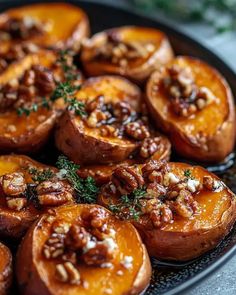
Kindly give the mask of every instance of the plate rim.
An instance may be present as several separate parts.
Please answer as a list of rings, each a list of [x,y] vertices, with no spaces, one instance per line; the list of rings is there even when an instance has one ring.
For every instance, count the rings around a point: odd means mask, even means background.
[[[200,49],[207,52],[218,62],[219,66],[217,67],[223,66],[228,73],[236,80],[236,73],[217,53],[213,52],[210,48],[203,44],[198,40],[187,33],[183,32],[178,28],[173,27],[168,23],[163,20],[158,20],[153,16],[149,16],[143,12],[139,11],[136,9],[132,10],[128,7],[124,7],[120,5],[115,1],[111,4],[94,0],[64,0],[66,1],[61,0],[55,1],[57,0],[44,1],[46,0],[1,0],[0,5],[0,13],[6,9],[1,6],[6,6],[10,8],[18,6],[29,5],[35,3],[65,2],[80,6],[80,4],[85,4],[89,6],[102,6],[106,9],[114,9],[127,14],[133,15],[133,16],[145,19],[145,20],[153,23],[155,28],[161,27],[160,29],[167,33],[169,32],[185,40]],[[195,275],[191,278],[168,291],[161,294],[168,295],[172,295],[182,293],[183,291],[185,292],[194,286],[203,281],[207,278],[212,275],[232,258],[236,253],[236,243],[225,253],[219,257],[208,266]],[[230,81],[226,78],[232,88]]]

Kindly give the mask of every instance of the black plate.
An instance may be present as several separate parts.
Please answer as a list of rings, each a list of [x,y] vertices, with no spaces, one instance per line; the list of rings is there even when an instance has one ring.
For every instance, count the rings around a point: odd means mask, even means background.
[[[99,4],[95,2],[79,1],[73,1],[66,1],[80,6],[85,10],[89,17],[93,33],[112,27],[126,25],[134,25],[154,27],[163,31],[167,34],[176,53],[190,55],[198,57],[206,61],[218,69],[228,81],[236,98],[236,75],[223,61],[208,49],[189,37],[166,25],[157,21],[141,15],[118,8],[103,4]],[[153,260],[153,275],[151,284],[145,293],[146,295],[161,294],[176,294],[184,291],[188,289],[198,282],[206,277],[225,263],[236,253],[236,225],[231,232],[221,243],[216,249],[193,261],[186,264],[176,263],[161,262]],[[0,7],[1,11],[14,6],[39,2],[54,2],[52,1],[16,0],[12,1],[8,0],[1,2]],[[221,173],[226,180],[227,184],[236,192],[236,187],[232,184],[236,183],[234,167]],[[39,158],[45,161],[45,156],[41,155]],[[214,170],[219,167],[209,167]],[[231,157],[229,164],[233,162]]]

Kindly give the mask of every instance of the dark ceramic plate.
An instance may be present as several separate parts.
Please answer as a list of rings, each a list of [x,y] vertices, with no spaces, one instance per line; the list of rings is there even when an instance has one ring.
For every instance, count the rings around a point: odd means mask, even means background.
[[[126,25],[134,25],[155,27],[163,31],[167,34],[176,53],[190,55],[198,57],[208,62],[218,69],[225,77],[228,81],[236,98],[236,75],[220,58],[200,44],[189,37],[162,23],[150,19],[132,12],[110,6],[89,1],[78,1],[65,1],[78,5],[84,9],[88,15],[91,23],[92,33],[98,32],[111,27]],[[145,294],[149,295],[158,294],[176,294],[185,291],[220,267],[236,253],[236,225],[231,232],[221,243],[216,249],[195,260],[185,264],[153,261],[153,276],[151,284]],[[228,168],[234,164],[234,157],[231,155],[227,162],[220,166],[216,167],[208,167],[210,170],[217,171],[226,181],[232,190],[236,192],[236,187],[232,186],[236,182],[234,178],[234,167]],[[51,1],[17,0],[12,1],[8,0],[4,1],[0,1],[0,7],[1,11],[14,6],[38,2],[53,2]],[[55,158],[55,149],[50,145],[46,148],[47,152],[37,156],[37,159],[46,162],[53,162]],[[15,290],[12,294],[16,294]]]

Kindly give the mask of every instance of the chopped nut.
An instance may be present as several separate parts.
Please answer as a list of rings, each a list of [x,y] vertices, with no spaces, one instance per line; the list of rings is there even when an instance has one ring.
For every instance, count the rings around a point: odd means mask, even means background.
[[[112,182],[120,193],[123,194],[127,194],[138,188],[143,186],[144,185],[144,181],[142,176],[133,169],[132,169],[128,167],[120,167],[116,169],[115,169],[112,175],[111,180]]]
[[[75,250],[75,251],[83,248],[91,238],[91,235],[87,232],[85,228],[80,226],[81,225],[74,223],[76,224],[72,224],[66,236],[65,243],[65,245],[69,247],[70,249]]]
[[[4,194],[8,196],[19,196],[19,195],[24,193],[26,189],[26,184],[25,179],[23,174],[18,172],[14,172],[16,173],[6,174],[1,177],[1,183]]]
[[[6,131],[11,132],[12,133],[17,131],[15,130],[17,130],[15,125],[14,125],[11,124],[7,126]]]
[[[9,198],[11,199],[7,199],[7,204],[8,208],[9,208],[15,211],[20,211],[26,206],[27,202],[28,201],[24,198]]]
[[[35,85],[38,89],[39,92],[44,95],[52,93],[55,87],[55,84],[53,74],[50,70],[41,66],[34,66],[33,69],[35,73]]]
[[[148,128],[140,123],[141,122],[133,122],[131,123],[130,123],[125,126],[125,130],[126,134],[133,138],[137,140],[142,140],[151,136],[150,135]]]
[[[55,273],[58,280],[62,282],[68,282],[69,278],[69,276],[66,269],[65,268],[64,264],[57,264],[56,267],[56,273]]]
[[[161,139],[160,137],[157,137],[153,138],[145,138],[140,148],[140,156],[144,158],[148,158],[152,156],[158,150]]]

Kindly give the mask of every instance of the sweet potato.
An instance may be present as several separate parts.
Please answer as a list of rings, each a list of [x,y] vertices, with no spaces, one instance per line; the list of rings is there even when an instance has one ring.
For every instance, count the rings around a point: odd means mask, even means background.
[[[59,121],[55,135],[57,148],[75,162],[83,165],[88,164],[98,164],[117,163],[126,160],[140,151],[147,140],[156,140],[155,147],[150,153],[146,150],[146,154],[141,157],[146,158],[152,155],[158,150],[159,143],[163,140],[162,136],[153,131],[147,121],[147,114],[143,115],[142,110],[144,106],[142,103],[140,90],[133,84],[126,79],[116,76],[100,76],[102,77],[90,78],[84,82],[81,89],[76,95],[80,103],[85,104],[86,115],[76,115],[73,111],[67,110]],[[170,150],[170,145],[166,144],[168,154]],[[136,128],[135,130],[126,130],[132,126]],[[165,154],[165,150],[161,151]]]
[[[46,204],[44,199],[40,198],[37,189],[39,182],[35,177],[37,177],[37,171],[43,172],[44,171],[51,171],[51,175],[57,173],[57,169],[41,164],[25,156],[15,155],[6,155],[4,156],[0,156],[0,196],[1,194],[0,203],[0,237],[9,237],[15,239],[21,238],[28,228],[33,222],[36,219],[46,210],[57,205],[61,205],[65,203],[72,203],[73,199],[69,197],[67,201],[63,201],[64,197],[60,197],[58,190],[58,198],[55,199],[55,203]],[[68,184],[65,181],[63,189],[67,192],[71,189],[67,189]],[[15,178],[20,176],[20,183],[13,183]],[[51,191],[45,192],[45,196],[47,194],[53,196],[53,188]],[[53,183],[58,183],[58,179],[54,178]],[[10,180],[5,177],[15,176]],[[19,188],[19,192],[13,191]],[[23,176],[23,180],[21,181],[21,176]],[[20,185],[22,181],[22,190]],[[43,179],[39,181],[43,183]],[[48,187],[50,190],[50,183]],[[54,175],[51,178],[55,177]]]
[[[99,199],[99,203],[114,209],[118,216],[130,219],[138,230],[146,246],[150,256],[163,260],[169,260],[184,261],[193,259],[216,247],[229,232],[235,221],[236,217],[235,213],[236,203],[235,195],[220,181],[218,177],[199,166],[193,166],[181,163],[171,163],[165,164],[150,162],[142,167],[131,167],[122,174],[121,169],[113,171],[112,181],[107,185],[103,189]],[[128,196],[130,201],[125,200],[121,203],[119,195],[114,194],[114,184],[118,193],[122,189],[122,194],[129,190]],[[147,189],[141,194],[138,190],[138,180]],[[127,173],[136,177],[137,184],[132,177],[128,181]],[[109,192],[109,185],[113,185],[113,193]],[[131,174],[129,169],[134,169]],[[132,196],[132,185],[134,190]]]
[[[68,3],[42,3],[40,4],[35,4],[14,8],[6,11],[0,15],[1,45],[1,46],[10,47],[15,43],[19,44],[19,42],[29,42],[46,48],[50,47],[57,48],[64,48],[73,47],[78,48],[83,38],[87,37],[89,33],[89,25],[87,16],[81,9]]]
[[[53,80],[55,75],[62,80],[64,79],[63,74],[59,67],[54,66],[58,55],[50,51],[42,50],[35,54],[30,54],[18,62],[12,64],[0,76],[0,84],[3,92],[0,107],[0,151],[5,152],[33,153],[38,151],[46,142],[55,124],[56,119],[60,116],[65,106],[63,100],[59,99],[54,102],[50,102],[49,98],[56,86]],[[34,79],[33,85],[27,85],[30,81],[29,73],[36,73],[36,70],[39,74]],[[32,91],[38,91],[33,94]],[[30,108],[32,110],[27,113]]]
[[[97,205],[78,205],[74,206],[64,206],[55,210],[53,214],[47,214],[41,217],[30,229],[22,242],[17,255],[16,270],[19,287],[23,295],[29,294],[33,295],[40,294],[96,294],[100,293],[109,294],[139,294],[146,288],[149,283],[151,272],[150,262],[145,248],[135,228],[129,223],[120,221],[113,217],[109,211]],[[60,228],[60,241],[63,253],[55,258],[52,257],[53,253],[48,252],[47,244],[54,241],[50,238],[53,234],[55,240],[56,235],[55,230],[59,232]],[[77,260],[62,260],[68,253],[69,250],[71,254],[77,255],[81,258]],[[100,252],[100,250],[106,239],[110,241],[110,247],[104,246],[108,251],[110,255]],[[93,237],[94,245],[88,246],[88,240]],[[76,233],[76,231],[83,232],[79,237]],[[80,244],[80,238],[84,239],[85,243]],[[69,272],[68,265],[73,269],[73,272]],[[96,255],[92,254],[93,249],[96,249]],[[100,236],[99,241],[95,237]],[[127,238],[129,242],[127,245]]]
[[[1,243],[0,244],[0,258],[1,256],[0,263],[0,293],[1,295],[5,295],[8,294],[9,288],[11,286],[12,276],[12,256],[10,251],[6,246]]]
[[[229,85],[219,72],[204,62],[197,59],[185,56],[180,56],[173,60],[168,67],[164,68],[160,71],[156,71],[150,78],[147,85],[147,102],[150,112],[158,127],[168,134],[175,150],[181,155],[187,158],[205,162],[217,162],[221,161],[233,150],[235,139],[235,119],[234,104],[232,94]],[[174,87],[171,89],[173,97],[168,92],[165,85],[168,85],[171,74]],[[180,71],[188,71],[191,73],[190,77],[183,73]],[[180,73],[174,73],[174,78],[172,73],[179,70]],[[182,92],[184,91],[190,92],[187,95]],[[180,95],[185,95],[182,99]]]
[[[83,44],[81,58],[86,72],[91,76],[96,76],[106,74],[116,74],[124,76],[138,83],[143,83],[155,69],[168,62],[173,58],[173,52],[166,35],[162,32],[152,28],[148,28],[131,26],[126,26],[108,30],[94,35],[93,37]]]

